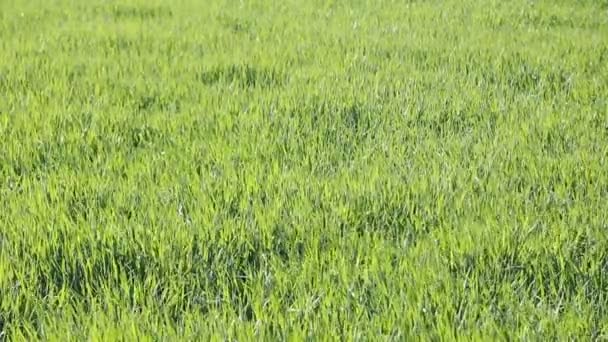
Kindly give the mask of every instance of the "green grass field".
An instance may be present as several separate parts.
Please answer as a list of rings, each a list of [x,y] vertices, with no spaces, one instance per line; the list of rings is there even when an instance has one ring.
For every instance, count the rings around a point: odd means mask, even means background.
[[[417,1],[391,0],[314,1],[0,0],[0,340],[242,340],[520,340],[608,340],[608,0]]]

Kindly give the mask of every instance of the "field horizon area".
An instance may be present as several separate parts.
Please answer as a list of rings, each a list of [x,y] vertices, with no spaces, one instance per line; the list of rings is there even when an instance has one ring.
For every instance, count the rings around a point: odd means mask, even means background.
[[[608,2],[604,0],[422,1],[372,0],[332,1],[114,0],[0,0],[0,341],[43,340],[166,341],[189,340],[413,340],[436,341],[471,340],[608,340]]]

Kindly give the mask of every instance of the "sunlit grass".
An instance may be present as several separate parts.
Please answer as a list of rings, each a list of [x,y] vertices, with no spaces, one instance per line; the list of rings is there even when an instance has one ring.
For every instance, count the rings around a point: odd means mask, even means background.
[[[0,2],[0,340],[133,340],[376,339],[405,340],[608,339],[608,5],[605,1],[253,1],[18,1]]]

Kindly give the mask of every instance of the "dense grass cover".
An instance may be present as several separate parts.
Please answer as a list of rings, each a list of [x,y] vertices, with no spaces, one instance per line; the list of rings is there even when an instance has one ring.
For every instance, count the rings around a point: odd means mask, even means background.
[[[0,0],[0,339],[117,340],[228,339],[232,340],[328,338],[363,339],[608,339],[608,2],[604,0],[422,1],[373,0],[333,1],[198,1]]]

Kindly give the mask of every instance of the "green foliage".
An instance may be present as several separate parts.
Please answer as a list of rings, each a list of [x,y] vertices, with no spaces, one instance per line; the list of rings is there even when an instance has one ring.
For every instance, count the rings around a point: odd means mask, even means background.
[[[606,1],[292,1],[142,1],[17,0],[0,3],[0,340],[187,340],[420,339],[425,340],[604,339],[608,337],[608,11]]]

